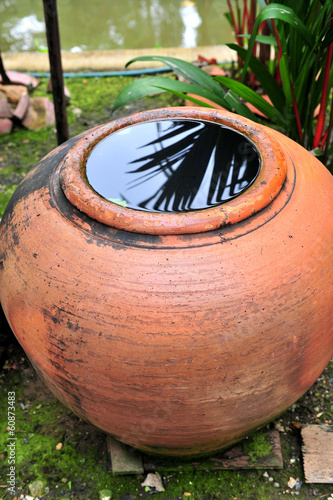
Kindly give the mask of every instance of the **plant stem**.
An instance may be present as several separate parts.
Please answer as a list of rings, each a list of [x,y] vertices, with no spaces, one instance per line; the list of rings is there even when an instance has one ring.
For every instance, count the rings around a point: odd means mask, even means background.
[[[332,94],[332,98],[330,114],[330,118],[328,127],[325,134],[326,140],[324,153],[323,162],[325,165],[328,159],[328,155],[330,142],[330,138],[332,133],[333,127],[333,92]]]
[[[246,20],[248,20],[248,13],[247,4],[247,0],[244,0],[243,11],[242,29],[242,33],[246,32],[245,31],[245,28]]]
[[[320,140],[322,136],[325,120],[326,109],[326,105],[328,92],[328,85],[330,73],[331,64],[332,60],[332,53],[333,43],[331,43],[327,49],[325,65],[324,74],[324,78],[322,90],[322,94],[320,104],[320,109],[317,122],[313,144],[313,150],[319,146]]]
[[[249,33],[252,33],[253,28],[256,16],[256,0],[251,0],[251,8],[250,13],[249,26],[250,30]]]
[[[237,25],[235,16],[233,8],[230,0],[227,0],[228,5],[234,29],[237,42],[240,46],[243,46],[243,41],[242,37],[239,37],[239,30]]]
[[[303,135],[300,117],[298,108],[295,96],[294,95],[294,91],[293,87],[292,82],[290,82],[292,94],[293,94],[293,108],[295,113],[295,117],[297,126],[298,133],[300,141],[304,140],[303,139]]]
[[[293,107],[295,115],[296,122],[298,134],[301,143],[303,139],[303,135],[301,123],[299,112],[294,92],[292,81],[290,81],[290,86],[293,98]],[[278,48],[278,69],[279,67],[279,62],[283,54],[283,51],[279,36],[276,27],[275,23],[273,19],[271,19],[271,21],[275,37],[277,42]],[[281,79],[279,74],[277,77],[279,83],[281,84]]]

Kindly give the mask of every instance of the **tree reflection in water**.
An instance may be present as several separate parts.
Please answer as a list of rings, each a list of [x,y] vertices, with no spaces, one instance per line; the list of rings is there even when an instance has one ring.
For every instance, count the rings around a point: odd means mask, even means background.
[[[142,163],[139,167],[130,172],[135,175],[135,179],[128,184],[128,189],[135,189],[155,177],[159,176],[160,187],[150,196],[139,203],[137,207],[145,210],[163,212],[180,212],[205,208],[223,203],[235,197],[248,188],[257,176],[260,165],[258,154],[252,145],[246,138],[230,129],[215,124],[182,120],[182,121],[166,122],[155,122],[157,138],[143,145],[142,148],[154,147],[153,151],[132,161],[131,164]]]
[[[237,196],[249,186],[257,176],[260,166],[259,157],[251,142],[239,133],[215,123],[182,119],[174,121],[170,120],[151,121],[123,128],[111,134],[97,144],[93,149],[87,161],[86,168],[87,177],[94,190],[109,200],[132,209],[160,212],[180,212],[203,209],[223,203]]]

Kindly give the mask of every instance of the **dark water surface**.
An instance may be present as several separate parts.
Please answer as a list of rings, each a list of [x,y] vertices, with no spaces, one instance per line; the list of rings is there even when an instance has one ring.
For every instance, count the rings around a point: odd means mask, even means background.
[[[125,128],[110,135],[97,144],[87,159],[86,172],[89,183],[104,198],[130,208],[155,212],[181,212],[202,209],[218,205],[236,197],[250,186],[257,176],[260,168],[260,160],[257,152],[250,141],[240,134],[228,128],[213,123],[188,120],[163,120],[139,124]]]
[[[192,47],[206,45],[215,45],[234,41],[231,29],[224,16],[228,9],[226,0],[196,0],[196,2],[183,2],[178,0],[57,0],[62,50],[71,51],[153,48],[157,46],[164,47]],[[43,6],[42,0],[0,0],[0,51],[33,51],[46,46]]]

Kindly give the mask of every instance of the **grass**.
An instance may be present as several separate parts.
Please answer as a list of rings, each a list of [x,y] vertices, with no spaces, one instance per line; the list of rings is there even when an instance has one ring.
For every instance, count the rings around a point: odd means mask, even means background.
[[[16,496],[30,493],[29,485],[38,480],[43,484],[43,499],[67,499],[98,500],[102,490],[111,490],[113,500],[131,500],[151,497],[141,484],[145,476],[113,476],[110,470],[110,461],[104,434],[90,425],[81,421],[51,395],[38,379],[22,350],[10,339],[10,345],[5,364],[0,373],[0,411],[3,417],[0,422],[0,498],[12,498],[6,488],[8,431],[6,431],[7,399],[8,392],[16,391],[16,473],[17,483]],[[165,492],[157,495],[158,499],[255,500],[279,499],[296,496],[302,500],[315,498],[328,499],[333,492],[333,485],[317,485],[305,484],[302,463],[300,426],[310,423],[333,423],[333,413],[331,397],[333,382],[333,359],[322,375],[306,395],[270,426],[280,424],[284,466],[283,470],[195,471],[188,470],[185,462],[179,472],[164,473]],[[14,190],[27,171],[56,145],[55,129],[47,128],[36,132],[17,129],[13,134],[0,137],[0,215]],[[125,78],[71,79],[65,81],[71,93],[71,103],[68,108],[68,117],[71,136],[112,119],[111,110],[113,102],[120,89],[126,86],[131,79]],[[147,98],[117,112],[116,117],[142,109],[156,108],[160,105],[180,105],[182,101],[167,94],[157,97]],[[271,445],[259,434],[246,444],[248,453],[253,460],[268,452]],[[299,491],[288,489],[289,477],[298,478],[303,483]],[[42,80],[41,85],[35,95],[46,95],[46,80]]]

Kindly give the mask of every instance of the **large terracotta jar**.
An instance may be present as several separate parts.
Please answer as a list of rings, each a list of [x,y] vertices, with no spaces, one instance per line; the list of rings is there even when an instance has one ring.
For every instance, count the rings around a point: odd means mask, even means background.
[[[0,300],[10,325],[39,375],[56,396],[79,416],[122,441],[146,451],[174,455],[208,453],[230,445],[276,417],[298,399],[316,380],[333,354],[333,177],[312,155],[283,135],[233,114],[216,110],[176,108],[144,112],[103,125],[71,140],[51,152],[25,178],[12,197],[0,225]]]

